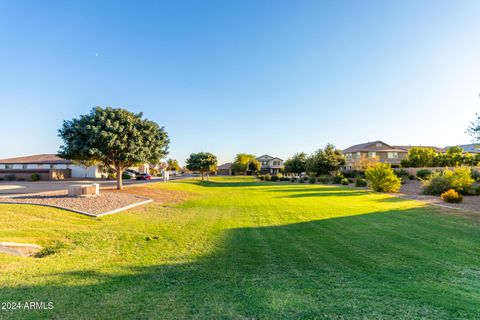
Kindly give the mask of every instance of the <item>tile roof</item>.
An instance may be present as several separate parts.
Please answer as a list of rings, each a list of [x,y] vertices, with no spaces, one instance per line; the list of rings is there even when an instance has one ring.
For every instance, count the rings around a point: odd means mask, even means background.
[[[226,163],[218,166],[217,169],[230,169],[232,164],[231,162],[227,163]]]
[[[0,160],[0,164],[71,164],[72,162],[71,160],[67,160],[62,158],[55,154],[41,154],[35,155],[28,156],[3,159]]]
[[[363,152],[374,151],[395,152],[406,152],[407,150],[389,145],[383,142],[384,141],[376,140],[378,141],[374,141],[355,145],[343,150],[343,153],[348,153]],[[382,146],[377,148],[376,144],[381,142]]]

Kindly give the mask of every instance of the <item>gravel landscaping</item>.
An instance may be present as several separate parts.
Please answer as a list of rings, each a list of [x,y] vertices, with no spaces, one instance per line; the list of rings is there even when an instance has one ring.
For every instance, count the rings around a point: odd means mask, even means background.
[[[105,214],[119,211],[129,208],[133,205],[137,205],[151,201],[147,198],[130,194],[110,191],[102,191],[99,196],[87,197],[68,197],[66,191],[57,191],[59,192],[54,192],[7,198],[0,198],[0,203],[12,203],[27,204],[42,205],[56,207],[92,216],[100,216]]]
[[[402,186],[399,193],[395,194],[400,197],[409,199],[418,200],[426,203],[445,206],[452,208],[467,210],[472,211],[480,212],[480,196],[464,196],[463,202],[459,203],[447,203],[442,200],[439,196],[435,196],[427,195],[422,194],[422,182],[414,180],[408,182]]]

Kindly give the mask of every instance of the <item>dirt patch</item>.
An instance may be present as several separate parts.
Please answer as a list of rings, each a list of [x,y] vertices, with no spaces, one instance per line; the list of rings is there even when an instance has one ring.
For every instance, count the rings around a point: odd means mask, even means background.
[[[177,203],[182,202],[188,199],[192,196],[192,193],[181,191],[169,190],[144,186],[134,186],[119,190],[106,190],[102,192],[106,193],[129,194],[144,197],[151,199],[156,203]]]

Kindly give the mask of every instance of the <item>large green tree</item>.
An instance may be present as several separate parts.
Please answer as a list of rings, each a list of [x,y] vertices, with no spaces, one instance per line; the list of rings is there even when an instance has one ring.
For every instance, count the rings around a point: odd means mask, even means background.
[[[297,153],[292,157],[285,161],[284,166],[286,174],[287,173],[291,173],[300,174],[304,172],[306,172],[306,163],[307,157],[306,153],[300,152],[302,153]]]
[[[167,170],[174,171],[179,171],[181,169],[179,163],[178,165],[178,161],[175,159],[170,159],[170,157],[167,161]]]
[[[254,172],[255,172],[259,171],[261,166],[260,162],[256,159],[255,155],[242,153],[241,154],[237,154],[233,163],[232,164],[231,169],[235,174],[242,173],[247,173],[247,171]]]
[[[97,161],[115,170],[117,179],[117,189],[122,189],[122,173],[125,168],[144,163],[158,163],[168,152],[169,139],[166,130],[154,122],[143,118],[143,113],[133,113],[121,108],[108,108],[95,107],[91,112],[68,121],[64,121],[62,127],[58,132],[64,144],[60,147],[59,155],[64,158],[79,161]]]
[[[320,149],[315,152],[306,159],[306,171],[315,175],[330,174],[338,170],[345,165],[345,158],[341,150],[337,149],[334,145],[329,143],[325,147],[324,149]]]
[[[186,161],[186,166],[188,170],[193,171],[199,171],[201,174],[203,181],[206,175],[208,181],[208,174],[213,171],[217,170],[217,163],[218,165],[217,157],[211,153],[207,152],[201,152],[197,153],[192,153]]]
[[[437,155],[436,151],[432,148],[416,147],[412,147],[408,152],[406,158],[401,161],[401,167],[413,167],[415,168],[420,167],[430,167],[434,165],[435,159]]]

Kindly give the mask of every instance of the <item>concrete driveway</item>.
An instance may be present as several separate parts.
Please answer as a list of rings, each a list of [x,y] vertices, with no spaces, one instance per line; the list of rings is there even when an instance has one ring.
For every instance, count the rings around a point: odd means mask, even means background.
[[[70,180],[46,181],[39,181],[35,182],[27,181],[0,181],[0,197],[5,196],[12,196],[24,194],[30,194],[53,191],[66,190],[70,184],[80,184],[99,183],[101,189],[116,187],[116,180],[83,180]],[[123,183],[125,186],[146,184],[158,182],[162,182],[162,178],[154,177],[150,181],[140,180],[124,180]],[[187,178],[190,176],[186,175],[184,176],[179,176],[171,177],[171,180],[175,180]]]

